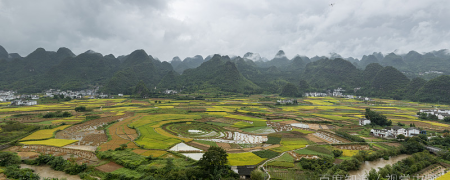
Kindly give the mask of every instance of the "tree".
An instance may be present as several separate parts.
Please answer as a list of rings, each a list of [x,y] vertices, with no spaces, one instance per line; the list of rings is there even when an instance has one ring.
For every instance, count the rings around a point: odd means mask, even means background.
[[[367,175],[367,179],[370,180],[378,180],[379,178],[378,174],[375,169],[372,168]]]
[[[79,106],[75,108],[75,111],[78,112],[82,112],[86,111],[86,107],[84,106]]]
[[[417,137],[413,137],[408,139],[404,145],[403,143],[403,148],[402,150],[404,153],[411,154],[418,152],[420,152],[424,150],[424,146],[420,143],[421,139]]]
[[[397,139],[405,139],[405,135],[401,134],[397,136]]]
[[[251,180],[264,180],[264,172],[260,171],[262,170],[256,169],[252,171],[251,174]]]
[[[11,165],[20,164],[21,160],[19,156],[15,153],[11,152],[0,152],[0,166],[7,166]]]
[[[300,80],[299,85],[299,91],[304,92],[308,90],[309,88],[309,84],[304,80]]]
[[[213,174],[215,170],[216,172],[227,168],[226,164],[228,161],[227,157],[228,155],[224,149],[220,147],[217,147],[211,146],[203,155],[201,159],[197,162],[200,167],[200,168],[204,170],[210,174]]]
[[[65,111],[62,115],[64,117],[70,117],[73,115],[69,112]]]
[[[335,158],[338,157],[340,157],[343,153],[343,151],[339,150],[333,150],[332,152]]]
[[[380,113],[375,111],[371,111],[370,108],[366,108],[365,117],[370,120],[371,120],[371,124],[374,124],[382,126],[390,126],[392,125],[392,121],[388,120],[387,121],[387,117]]]
[[[146,86],[146,85],[142,80],[136,85],[135,89],[133,93],[136,96],[134,97],[144,98],[149,97],[150,93],[150,92]]]
[[[280,96],[293,97],[297,97],[299,94],[297,87],[293,84],[291,83],[287,83],[289,84],[286,84],[283,88],[281,93]]]
[[[424,134],[420,134],[417,136],[423,140],[421,141],[427,141],[428,139],[426,135]]]
[[[444,118],[445,123],[446,122],[450,122],[450,116],[448,116]]]

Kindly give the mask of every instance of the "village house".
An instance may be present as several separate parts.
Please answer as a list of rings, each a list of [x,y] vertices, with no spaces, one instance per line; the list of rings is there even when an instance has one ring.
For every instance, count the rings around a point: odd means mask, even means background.
[[[420,134],[420,130],[418,128],[414,127],[409,127],[411,128],[406,129],[407,133],[407,137],[411,137],[416,136]]]
[[[433,115],[437,116],[439,120],[444,120],[445,117],[450,117],[450,110],[446,110],[434,109],[422,109],[418,112],[422,113],[426,113],[428,115]]]
[[[308,93],[304,93],[306,94],[303,96],[308,97],[326,97],[329,95],[325,93],[319,93],[315,92],[311,93],[312,92]]]
[[[399,126],[394,126],[392,127],[387,127],[383,129],[373,129],[370,131],[373,136],[384,138],[390,137],[393,138],[397,138],[398,136],[398,135],[402,134],[406,137],[411,137],[419,135],[421,133],[419,129],[415,127],[411,127],[407,129],[405,129]]]
[[[384,138],[390,137],[392,136],[388,130],[386,129],[371,129],[370,133],[374,136]]]
[[[37,101],[31,101],[31,100],[29,101],[15,100],[11,102],[11,106],[30,106],[37,105]]]
[[[407,130],[399,126],[394,126],[392,127],[388,127],[384,128],[388,130],[389,131],[390,131],[394,138],[397,138],[398,135],[403,134],[405,136],[407,135],[406,131]]]
[[[369,124],[372,122],[368,119],[364,118],[360,119],[359,120],[359,124],[360,126],[364,126]]]
[[[176,94],[179,93],[175,90],[166,90],[162,93],[167,94]]]
[[[250,179],[251,173],[251,172],[257,168],[256,166],[252,165],[249,165],[245,166],[231,166],[231,171],[232,169],[235,173],[239,174],[241,180],[242,179]]]
[[[288,99],[290,100],[277,100],[277,103],[280,104],[294,104],[294,100],[292,99]]]
[[[15,93],[17,92],[11,91],[0,91],[0,101],[9,101],[20,98],[20,96],[16,96]]]
[[[123,94],[118,94],[119,97],[123,97]]]
[[[97,92],[99,88],[100,87],[96,87],[93,89],[87,89],[78,91],[74,91],[70,90],[64,91],[59,90],[51,89],[44,91],[44,97],[48,97],[53,98],[54,96],[58,96],[62,95],[65,97],[63,98],[69,97],[73,99],[81,98],[84,96],[93,96],[93,97],[97,96]]]

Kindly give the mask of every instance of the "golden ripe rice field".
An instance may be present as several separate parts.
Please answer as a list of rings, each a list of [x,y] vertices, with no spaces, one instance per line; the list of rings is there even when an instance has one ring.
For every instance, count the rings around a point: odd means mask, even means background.
[[[62,130],[72,125],[64,125],[56,128],[52,129],[39,130],[24,138],[19,141],[34,140],[45,139],[52,138],[55,132],[59,130]]]

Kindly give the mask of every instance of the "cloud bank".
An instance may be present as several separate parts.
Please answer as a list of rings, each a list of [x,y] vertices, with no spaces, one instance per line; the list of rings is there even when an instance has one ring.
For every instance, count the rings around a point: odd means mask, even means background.
[[[297,0],[272,1],[266,0],[217,0],[213,1],[195,0],[154,0],[150,1],[140,0],[121,1],[117,0],[43,0],[39,1],[25,0],[0,0],[0,44],[8,50],[26,56],[38,47],[55,51],[60,47],[66,47],[78,54],[90,49],[103,54],[125,55],[136,49],[143,49],[153,56],[169,62],[174,56],[191,57],[198,54],[204,56],[217,53],[243,56],[247,52],[254,52],[270,59],[282,48],[289,59],[297,54],[311,56],[337,53],[345,57],[361,58],[362,55],[374,52],[390,53],[395,51],[401,53],[413,50],[421,52],[443,49],[450,49],[450,24],[447,19],[450,15],[450,1],[440,0],[419,1],[415,0],[396,1],[388,0],[366,1],[342,0],[319,0],[315,1]]]

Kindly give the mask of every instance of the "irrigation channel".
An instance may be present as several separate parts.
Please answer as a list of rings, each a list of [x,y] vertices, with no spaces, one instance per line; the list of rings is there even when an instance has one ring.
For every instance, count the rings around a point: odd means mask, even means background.
[[[79,176],[77,175],[71,175],[67,174],[64,172],[60,171],[56,171],[50,168],[51,167],[47,165],[39,166],[30,165],[24,164],[20,164],[21,168],[28,168],[34,170],[34,173],[39,174],[39,175],[41,179],[48,178],[56,178],[60,179],[64,178],[68,180],[81,180]]]
[[[373,168],[377,170],[377,172],[379,167],[383,167],[387,165],[392,165],[399,161],[411,156],[412,155],[401,154],[401,155],[390,157],[389,160],[385,160],[382,158],[372,161],[366,161],[360,166],[359,170],[353,171],[349,171],[349,174],[353,177],[361,178],[366,176],[366,172],[367,173]]]

